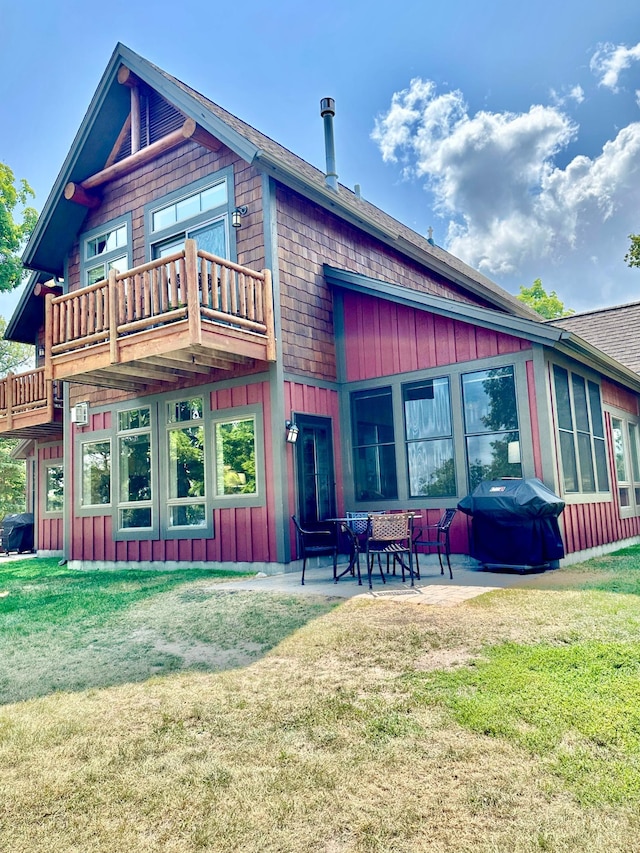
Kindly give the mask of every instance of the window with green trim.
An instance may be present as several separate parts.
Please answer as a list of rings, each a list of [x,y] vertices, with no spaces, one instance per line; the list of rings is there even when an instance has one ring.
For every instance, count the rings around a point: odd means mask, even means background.
[[[82,508],[99,507],[111,505],[111,441],[106,439],[101,441],[82,441],[80,447],[81,485],[81,495],[80,500]]]
[[[167,438],[168,470],[167,493],[168,529],[177,528],[205,527],[207,523],[206,506],[205,462],[205,431],[203,421],[203,399],[199,397],[180,401],[172,401],[167,404]]]
[[[44,466],[44,512],[48,514],[53,514],[62,513],[64,506],[64,466],[61,460],[54,462],[46,462]]]
[[[553,365],[553,372],[559,445],[564,493],[603,493],[609,491],[609,480],[607,470],[607,460],[600,389],[596,383],[558,365]]]
[[[117,220],[113,224],[94,229],[81,237],[82,285],[91,285],[107,279],[110,270],[114,269],[118,272],[125,272],[129,267],[129,248],[130,216],[122,220]]]
[[[119,474],[118,527],[123,530],[134,529],[150,530],[153,526],[152,451],[151,412],[149,406],[118,412],[118,456]]]

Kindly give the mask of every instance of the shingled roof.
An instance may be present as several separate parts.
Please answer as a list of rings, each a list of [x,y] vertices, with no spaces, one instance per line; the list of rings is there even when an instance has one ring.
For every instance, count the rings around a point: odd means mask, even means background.
[[[638,332],[640,328],[640,301],[626,304],[589,311],[551,321],[551,324],[575,333],[592,345],[611,356],[635,372],[640,374],[640,336]]]

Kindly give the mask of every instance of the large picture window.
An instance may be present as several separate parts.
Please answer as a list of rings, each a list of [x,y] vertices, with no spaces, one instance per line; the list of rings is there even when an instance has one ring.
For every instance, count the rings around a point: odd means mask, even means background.
[[[469,491],[473,490],[481,481],[497,479],[504,477],[521,477],[520,442],[514,372],[512,365],[462,375],[462,388]]]
[[[435,497],[456,496],[456,486],[449,378],[445,377],[403,386],[404,418],[408,468],[409,497]]]
[[[256,465],[256,430],[255,417],[236,420],[216,421],[214,434],[216,461],[216,496],[257,495]]]
[[[354,461],[355,495],[358,501],[393,499],[398,497],[396,470],[392,396],[391,387],[352,393],[351,399]]]
[[[81,442],[80,455],[81,477],[81,505],[83,509],[94,507],[103,507],[111,504],[111,440]]]
[[[64,467],[61,461],[45,463],[43,479],[44,481],[44,512],[48,514],[57,514],[62,513],[64,506]]]
[[[554,365],[553,369],[563,487],[566,493],[590,493],[607,492],[609,487],[603,417],[599,385],[558,365]]]

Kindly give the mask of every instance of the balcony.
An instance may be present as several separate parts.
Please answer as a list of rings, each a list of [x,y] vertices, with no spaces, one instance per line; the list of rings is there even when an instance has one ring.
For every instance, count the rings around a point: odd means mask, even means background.
[[[197,249],[195,241],[186,239],[184,250],[122,273],[110,272],[108,279],[61,296],[48,296],[45,323],[45,366],[48,378],[136,391],[157,385],[174,386],[186,379],[210,382],[212,372],[233,370],[275,360],[275,340],[270,270],[257,272]]]
[[[38,439],[53,439],[62,437],[62,390],[59,383],[46,380],[44,367],[19,374],[9,374],[0,380],[0,438]]]

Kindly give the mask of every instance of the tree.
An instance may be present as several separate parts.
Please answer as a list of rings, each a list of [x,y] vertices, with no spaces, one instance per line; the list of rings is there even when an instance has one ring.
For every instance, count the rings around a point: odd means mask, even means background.
[[[555,291],[548,293],[544,290],[541,279],[537,278],[529,289],[521,285],[520,292],[517,297],[520,301],[527,305],[539,314],[546,319],[555,319],[572,315],[574,310],[565,308],[564,303],[560,300]]]
[[[630,233],[629,237],[630,241],[630,248],[624,258],[625,261],[629,267],[640,267],[640,234],[636,235]]]
[[[28,200],[35,195],[28,183],[22,178],[16,187],[13,171],[5,164],[0,162],[0,291],[11,291],[21,282],[23,271],[22,263],[18,253],[33,231],[37,217],[36,210],[28,206]],[[20,213],[21,221],[16,221],[15,214]]]
[[[0,376],[4,376],[10,372],[14,373],[29,369],[33,367],[34,357],[34,346],[5,340],[4,336],[7,324],[4,318],[0,316]]]

